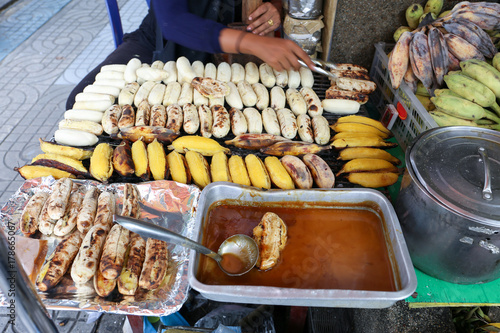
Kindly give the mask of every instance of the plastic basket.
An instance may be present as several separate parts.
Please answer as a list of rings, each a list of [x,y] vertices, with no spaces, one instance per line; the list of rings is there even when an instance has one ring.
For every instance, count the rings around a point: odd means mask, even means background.
[[[404,109],[408,117],[404,120],[398,117],[391,130],[404,151],[414,138],[427,130],[438,126],[404,81],[401,83],[400,87],[397,91],[392,88],[388,68],[388,58],[387,54],[392,49],[393,45],[380,42],[374,45],[376,50],[370,73],[371,78],[377,85],[377,90],[370,95],[370,99],[381,114],[384,112],[387,104],[393,104],[399,111]]]

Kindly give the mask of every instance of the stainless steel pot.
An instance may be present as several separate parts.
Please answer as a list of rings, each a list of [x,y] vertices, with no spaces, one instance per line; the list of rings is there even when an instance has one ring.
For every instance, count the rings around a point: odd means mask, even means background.
[[[500,278],[500,132],[472,127],[454,126],[431,129],[417,137],[406,151],[406,169],[402,182],[400,191],[395,207],[408,247],[414,265],[422,271],[437,278],[454,283],[467,284],[484,283]]]

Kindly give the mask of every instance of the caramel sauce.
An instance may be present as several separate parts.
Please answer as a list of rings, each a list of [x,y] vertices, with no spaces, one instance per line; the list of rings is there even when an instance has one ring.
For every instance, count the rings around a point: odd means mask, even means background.
[[[288,241],[276,266],[266,271],[261,271],[256,268],[241,276],[228,276],[219,268],[214,260],[201,255],[196,279],[205,284],[212,285],[248,285],[311,289],[341,289],[387,291],[397,291],[381,220],[371,207],[344,207],[320,206],[306,207],[300,204],[284,203],[262,206],[242,206],[230,203],[216,204],[211,207],[205,219],[203,244],[215,252],[225,239],[235,234],[244,234],[252,236],[252,230],[266,212],[270,211],[279,215],[288,227]]]
[[[242,261],[240,257],[232,253],[226,253],[222,255],[222,259],[220,263],[220,266],[227,272],[231,274],[238,274],[244,272],[247,265]]]

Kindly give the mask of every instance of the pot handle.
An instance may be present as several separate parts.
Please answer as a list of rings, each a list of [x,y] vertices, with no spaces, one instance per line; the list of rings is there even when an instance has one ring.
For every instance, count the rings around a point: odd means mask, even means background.
[[[483,147],[479,147],[478,149],[478,153],[479,153],[483,161],[484,167],[484,172],[485,176],[484,185],[482,192],[483,199],[488,200],[488,201],[493,199],[493,197],[491,187],[491,180],[488,155],[485,148]]]

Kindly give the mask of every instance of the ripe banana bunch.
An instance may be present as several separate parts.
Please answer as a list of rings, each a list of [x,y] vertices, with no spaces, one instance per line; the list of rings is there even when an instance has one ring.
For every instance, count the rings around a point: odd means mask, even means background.
[[[399,27],[395,34],[396,44],[389,57],[388,66],[392,87],[397,90],[403,81],[416,93],[415,81],[420,81],[430,94],[444,84],[444,76],[450,71],[460,69],[459,62],[471,59],[482,60],[486,58],[493,58],[497,51],[492,38],[488,32],[495,36],[495,30],[500,29],[500,4],[491,2],[481,2],[471,3],[466,1],[459,3],[451,10],[439,15],[443,5],[443,0],[428,0],[424,8],[419,4],[415,4],[409,7],[406,12],[406,17],[409,27]]]
[[[436,97],[431,98],[432,102],[436,105],[436,110],[429,112],[439,126],[461,125],[482,127],[492,129],[500,129],[500,107],[497,102],[500,97],[500,72],[494,67],[483,61],[475,59],[470,59],[460,63],[462,71],[447,74],[444,78],[448,89],[435,90]]]
[[[345,175],[349,182],[363,186],[375,188],[388,186],[394,184],[398,179],[399,174],[396,165],[400,164],[399,160],[383,149],[394,147],[397,145],[384,140],[392,134],[380,122],[366,117],[358,116],[353,116],[340,117],[337,122],[330,127],[337,133],[333,138],[332,146],[340,150],[338,159],[346,162],[336,176]]]

